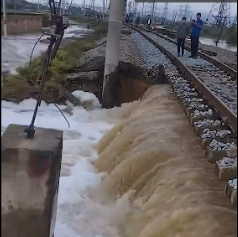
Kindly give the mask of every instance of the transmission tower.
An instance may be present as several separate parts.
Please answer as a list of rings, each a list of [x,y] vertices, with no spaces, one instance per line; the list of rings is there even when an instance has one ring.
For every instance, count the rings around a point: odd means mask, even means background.
[[[206,20],[206,23],[216,27],[219,29],[219,33],[218,37],[216,41],[216,46],[217,46],[222,35],[223,30],[226,26],[230,25],[230,3],[228,2],[221,1],[221,3],[214,3],[212,7]]]
[[[188,19],[190,18],[192,13],[191,8],[189,4],[182,4],[177,8],[179,8],[177,12],[177,19],[179,19],[181,21],[183,17],[186,17]]]
[[[94,10],[95,12],[95,0],[90,0],[90,7],[93,11],[95,14]]]
[[[213,4],[211,9],[206,20],[206,23],[209,25],[220,27],[229,25],[230,23],[230,4],[231,3],[222,1],[219,3],[215,3]]]
[[[155,13],[156,3],[155,5],[155,0],[153,0],[152,6],[152,10],[151,14],[152,18],[151,20],[153,25],[154,23]]]
[[[136,14],[137,12],[137,8],[139,3],[137,3],[133,2],[133,14]]]
[[[131,13],[133,12],[133,4],[131,0],[128,4],[128,8],[130,14]]]
[[[168,2],[165,2],[164,10],[163,15],[163,20],[162,24],[165,25],[166,23],[167,18],[168,14]]]
[[[237,13],[233,21],[232,26],[236,26],[237,24]]]
[[[123,19],[125,19],[127,14],[127,0],[124,0],[124,6],[123,15]]]

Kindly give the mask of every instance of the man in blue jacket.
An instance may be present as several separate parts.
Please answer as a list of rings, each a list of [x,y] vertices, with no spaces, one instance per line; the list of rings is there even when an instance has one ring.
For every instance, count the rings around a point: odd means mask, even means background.
[[[191,56],[189,57],[194,58],[196,59],[197,58],[199,42],[199,39],[202,27],[203,27],[203,21],[201,19],[201,13],[197,13],[197,21],[193,20],[192,25],[191,42]]]

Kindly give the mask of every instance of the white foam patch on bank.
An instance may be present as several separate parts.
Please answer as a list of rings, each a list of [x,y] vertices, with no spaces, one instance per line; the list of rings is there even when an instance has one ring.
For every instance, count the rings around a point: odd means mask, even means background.
[[[94,94],[88,92],[80,91],[82,90],[77,90],[73,92],[72,95],[79,99],[80,102],[83,103],[89,101],[91,101],[93,105],[93,107],[101,107],[101,106],[97,98]]]
[[[97,154],[95,147],[100,138],[114,125],[114,116],[107,111],[100,108],[91,111],[87,111],[82,107],[74,107],[72,115],[65,114],[70,123],[70,129],[64,119],[54,105],[48,105],[43,102],[40,108],[36,121],[35,126],[40,127],[64,130],[63,155],[58,202],[57,218],[54,237],[119,237],[118,230],[118,226],[123,223],[124,216],[127,212],[127,199],[122,199],[111,205],[102,202],[98,195],[98,192],[103,174],[99,174],[94,168],[93,163],[97,158]],[[31,120],[36,101],[29,98],[18,105],[6,101],[2,101],[2,133],[9,124],[14,124],[29,125]],[[94,96],[83,93],[78,93],[82,99],[92,99],[98,106],[99,103]],[[113,108],[112,112],[115,111],[121,110]],[[64,110],[67,106],[60,106]]]

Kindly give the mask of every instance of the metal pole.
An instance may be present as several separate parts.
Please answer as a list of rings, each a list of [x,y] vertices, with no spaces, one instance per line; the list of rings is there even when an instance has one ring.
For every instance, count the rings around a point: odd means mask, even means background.
[[[105,0],[103,0],[103,22],[105,19]]]
[[[154,18],[155,4],[155,0],[153,0],[152,11],[152,20],[151,18],[152,22],[150,23],[154,24]]]
[[[84,0],[83,5],[83,10],[84,8],[83,12],[84,10],[84,16],[86,13],[86,0]]]
[[[5,0],[3,0],[3,23],[4,23],[3,27],[4,33],[4,38],[7,38],[7,23],[6,19],[7,21],[6,16],[6,7]]]
[[[144,11],[144,2],[143,0],[142,13],[142,17],[143,19]]]
[[[125,21],[127,13],[127,0],[124,0],[124,6],[123,17],[123,21]]]
[[[62,15],[65,15],[65,0],[62,0]]]
[[[143,0],[142,12],[141,16],[141,20],[140,23],[143,24],[143,20],[144,12],[144,2]]]
[[[111,91],[113,90],[109,84],[109,75],[113,72],[114,72],[119,63],[120,49],[120,41],[122,25],[122,21],[124,8],[124,1],[120,0],[111,0],[110,3],[109,21],[108,28],[107,44],[106,49],[105,67],[104,72],[104,76],[103,89],[102,96],[103,106],[105,107],[109,107],[115,102],[113,101],[112,100],[112,95],[114,95],[115,91]]]

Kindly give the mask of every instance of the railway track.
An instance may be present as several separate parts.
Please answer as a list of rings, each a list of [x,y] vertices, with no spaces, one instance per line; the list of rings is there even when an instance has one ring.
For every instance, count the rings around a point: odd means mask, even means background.
[[[226,193],[230,199],[233,207],[237,207],[237,91],[237,83],[228,72],[223,70],[213,63],[201,58],[196,60],[188,59],[189,53],[187,50],[183,58],[176,57],[176,47],[174,43],[150,32],[132,27],[137,32],[134,36],[135,40],[139,42],[142,36],[144,37],[143,41],[147,40],[147,43],[143,42],[140,48],[146,55],[146,45],[153,44],[153,53],[148,56],[146,60],[154,60],[154,57],[162,57],[165,68],[165,73],[172,88],[177,97],[179,102],[183,107],[188,120],[197,136],[200,138],[201,145],[206,151],[208,161],[215,165],[215,172],[220,181],[226,181]]]
[[[237,70],[221,62],[208,54],[204,52],[200,51],[199,53],[198,51],[198,55],[204,59],[212,63],[219,68],[223,70],[229,75],[234,79],[232,80],[237,80]],[[166,35],[159,33],[154,30],[149,30],[145,28],[141,28],[144,30],[148,32],[150,32],[162,38],[171,42],[172,43],[177,44],[176,40],[172,39],[174,38],[168,37],[171,35]],[[191,52],[190,47],[189,47],[185,45],[185,49]]]

